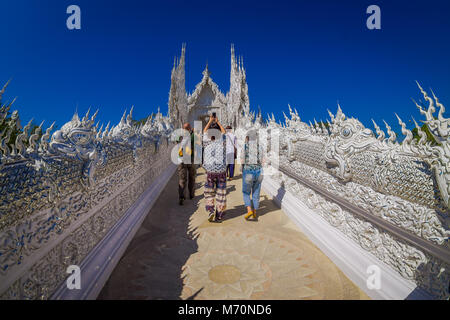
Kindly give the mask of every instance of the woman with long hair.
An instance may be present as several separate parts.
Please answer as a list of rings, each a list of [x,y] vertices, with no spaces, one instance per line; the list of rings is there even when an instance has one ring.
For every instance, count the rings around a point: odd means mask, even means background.
[[[242,189],[244,202],[247,209],[247,213],[245,216],[246,221],[251,217],[256,220],[257,216],[256,212],[259,207],[259,202],[261,185],[263,178],[262,160],[263,156],[261,148],[258,134],[256,130],[250,130],[247,134],[245,141],[242,163]]]

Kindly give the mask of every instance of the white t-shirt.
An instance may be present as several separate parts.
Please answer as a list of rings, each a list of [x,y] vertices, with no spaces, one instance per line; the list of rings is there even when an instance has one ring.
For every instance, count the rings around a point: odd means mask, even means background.
[[[226,151],[227,157],[226,155],[227,164],[233,164],[234,162],[234,149],[237,148],[237,144],[236,146],[237,141],[236,136],[231,132],[227,132],[226,135]]]

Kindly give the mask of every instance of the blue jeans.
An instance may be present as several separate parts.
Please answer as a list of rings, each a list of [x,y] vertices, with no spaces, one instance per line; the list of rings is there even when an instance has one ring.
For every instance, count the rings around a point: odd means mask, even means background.
[[[262,172],[262,168],[254,169],[250,169],[244,168],[243,172],[242,185],[243,196],[244,202],[246,207],[251,207],[255,210],[259,208],[259,200],[260,194],[261,184],[263,177]]]

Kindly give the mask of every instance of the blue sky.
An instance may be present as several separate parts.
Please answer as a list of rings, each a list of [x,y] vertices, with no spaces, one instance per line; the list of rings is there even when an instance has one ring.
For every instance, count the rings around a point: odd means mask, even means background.
[[[407,122],[411,116],[422,119],[411,100],[421,98],[414,81],[418,80],[426,88],[431,87],[444,104],[450,107],[450,2],[433,0],[385,1],[169,1],[118,1],[50,0],[32,1],[0,1],[0,28],[2,48],[0,52],[0,84],[12,79],[4,100],[18,97],[15,105],[24,123],[33,117],[37,123],[45,119],[47,125],[56,120],[59,127],[71,118],[77,105],[81,114],[89,108],[101,108],[97,120],[117,124],[124,110],[135,106],[134,118],[143,118],[160,107],[166,113],[173,57],[180,54],[181,43],[187,42],[186,64],[187,91],[193,90],[207,61],[214,80],[225,94],[229,89],[230,44],[234,42],[237,53],[244,56],[251,108],[261,107],[264,113],[274,112],[279,119],[289,104],[297,108],[303,121],[327,118],[327,107],[334,112],[338,100],[347,115],[357,117],[367,126],[372,127],[370,118],[381,124],[384,118],[399,131],[394,111]],[[81,7],[81,30],[67,30],[66,25],[66,7],[75,3]],[[381,30],[367,30],[366,25],[366,7],[375,3],[381,7]]]

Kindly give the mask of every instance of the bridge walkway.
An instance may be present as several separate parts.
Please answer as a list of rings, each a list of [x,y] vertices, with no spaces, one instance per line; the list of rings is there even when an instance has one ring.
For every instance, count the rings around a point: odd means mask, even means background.
[[[98,299],[359,299],[369,299],[367,295],[346,277],[297,227],[276,205],[268,195],[262,191],[258,221],[245,221],[243,217],[246,210],[243,204],[241,189],[242,180],[240,175],[227,184],[227,210],[222,223],[212,223],[207,220],[208,216],[204,207],[203,186],[206,175],[203,169],[199,169],[196,181],[195,199],[191,200],[187,199],[183,206],[179,206],[177,199],[177,175],[172,176],[165,189],[151,210],[102,290]]]

